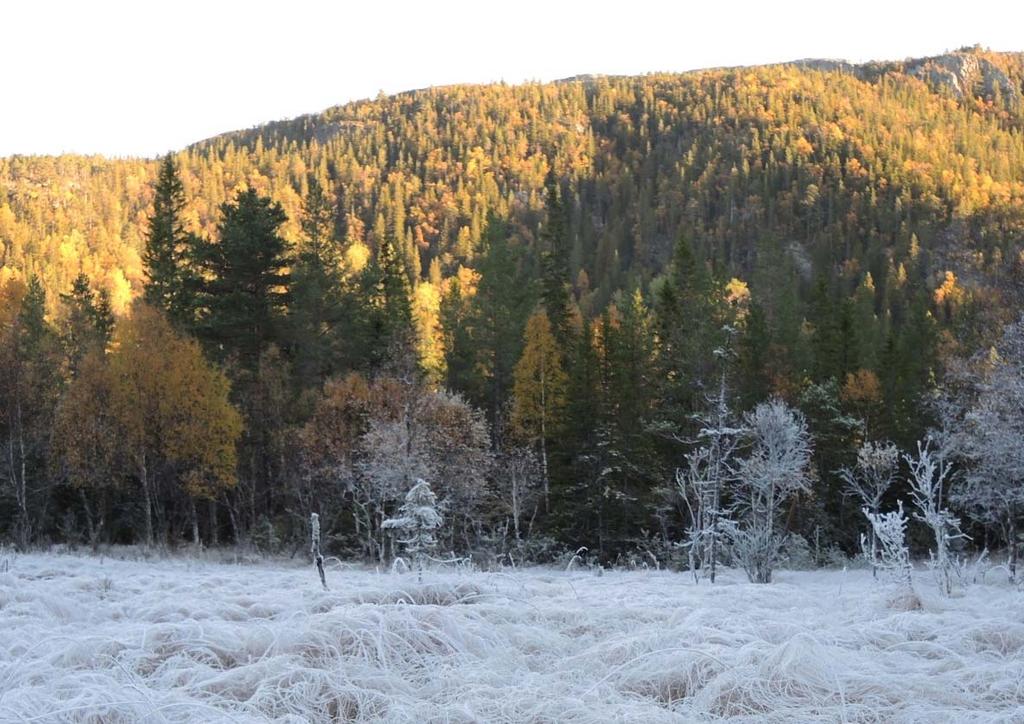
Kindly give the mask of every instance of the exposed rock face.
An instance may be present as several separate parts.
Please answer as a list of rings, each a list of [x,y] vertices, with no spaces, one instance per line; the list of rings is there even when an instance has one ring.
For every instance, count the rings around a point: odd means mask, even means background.
[[[1020,102],[1024,91],[1001,69],[984,56],[970,50],[961,50],[937,56],[899,61],[853,64],[843,60],[825,59],[805,59],[792,62],[795,66],[826,72],[848,72],[867,82],[873,82],[883,75],[891,72],[902,73],[919,78],[939,91],[946,91],[959,100],[974,97],[994,97],[997,93],[1007,105],[1014,106]]]
[[[908,74],[915,76],[937,87],[948,89],[959,101],[972,96],[993,96],[997,89],[1006,101],[1016,102],[1020,100],[1020,89],[1016,88],[1004,72],[987,60],[973,53],[957,52],[931,58],[927,58],[908,62],[905,69]]]

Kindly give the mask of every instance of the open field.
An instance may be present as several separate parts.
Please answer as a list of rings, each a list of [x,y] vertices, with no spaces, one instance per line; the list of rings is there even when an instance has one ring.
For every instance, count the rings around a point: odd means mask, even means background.
[[[917,583],[924,610],[895,611],[866,571],[780,572],[772,585],[753,586],[731,571],[714,588],[681,573],[509,570],[503,573],[430,572],[424,578],[336,566],[327,573],[331,591],[321,590],[314,570],[283,562],[240,566],[184,559],[141,562],[33,553],[0,560],[0,722],[228,722],[357,720],[477,722],[683,722],[729,718],[739,721],[840,721],[861,722],[1024,721],[1024,594],[1008,586],[1000,573],[950,599],[940,598],[925,572]]]

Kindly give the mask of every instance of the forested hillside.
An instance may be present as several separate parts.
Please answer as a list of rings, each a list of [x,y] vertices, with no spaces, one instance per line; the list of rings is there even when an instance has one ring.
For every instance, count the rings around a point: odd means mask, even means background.
[[[64,156],[0,158],[0,319],[5,337],[3,405],[8,494],[0,503],[0,523],[21,542],[73,536],[215,540],[226,535],[272,546],[297,538],[309,509],[321,511],[335,546],[382,557],[389,543],[382,524],[416,476],[430,477],[449,510],[449,548],[531,546],[537,556],[560,545],[589,545],[610,557],[632,550],[667,550],[688,522],[674,474],[715,415],[718,428],[773,396],[802,411],[814,439],[811,488],[794,495],[785,528],[850,551],[856,546],[859,505],[845,495],[840,469],[853,465],[864,442],[890,440],[906,451],[937,421],[934,397],[947,375],[990,346],[1019,314],[1024,273],[1024,56],[974,49],[932,59],[858,66],[825,62],[522,85],[450,86],[355,102],[317,114],[211,138],[160,160]]]

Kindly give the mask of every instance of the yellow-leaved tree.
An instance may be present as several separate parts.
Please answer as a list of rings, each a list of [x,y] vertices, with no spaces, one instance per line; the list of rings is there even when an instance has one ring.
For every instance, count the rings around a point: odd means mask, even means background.
[[[524,439],[537,447],[540,454],[544,488],[545,507],[547,507],[550,490],[548,470],[548,443],[562,422],[567,401],[568,376],[563,368],[562,357],[548,317],[544,311],[538,310],[527,321],[524,336],[525,347],[514,371],[513,402],[511,421],[514,431]]]
[[[72,484],[96,488],[119,476],[137,481],[142,497],[145,544],[154,543],[154,512],[162,519],[167,503],[187,502],[194,542],[198,542],[199,534],[195,503],[197,499],[213,500],[218,493],[236,484],[236,443],[242,431],[241,417],[229,401],[230,383],[224,374],[205,359],[197,342],[176,332],[164,316],[156,309],[137,303],[130,318],[120,320],[109,354],[91,359],[85,373],[73,382],[62,404],[56,429],[60,459]],[[91,457],[89,450],[102,450],[101,460]],[[96,400],[104,400],[103,410],[96,408]]]

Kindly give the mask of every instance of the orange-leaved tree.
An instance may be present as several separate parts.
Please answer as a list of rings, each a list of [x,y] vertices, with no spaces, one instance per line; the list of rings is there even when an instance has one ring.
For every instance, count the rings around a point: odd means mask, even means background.
[[[521,437],[536,445],[540,453],[546,506],[550,490],[548,468],[548,443],[562,422],[567,401],[568,377],[563,367],[561,354],[549,320],[545,312],[539,309],[528,319],[524,335],[524,350],[514,372],[513,405],[511,420],[513,428]]]

